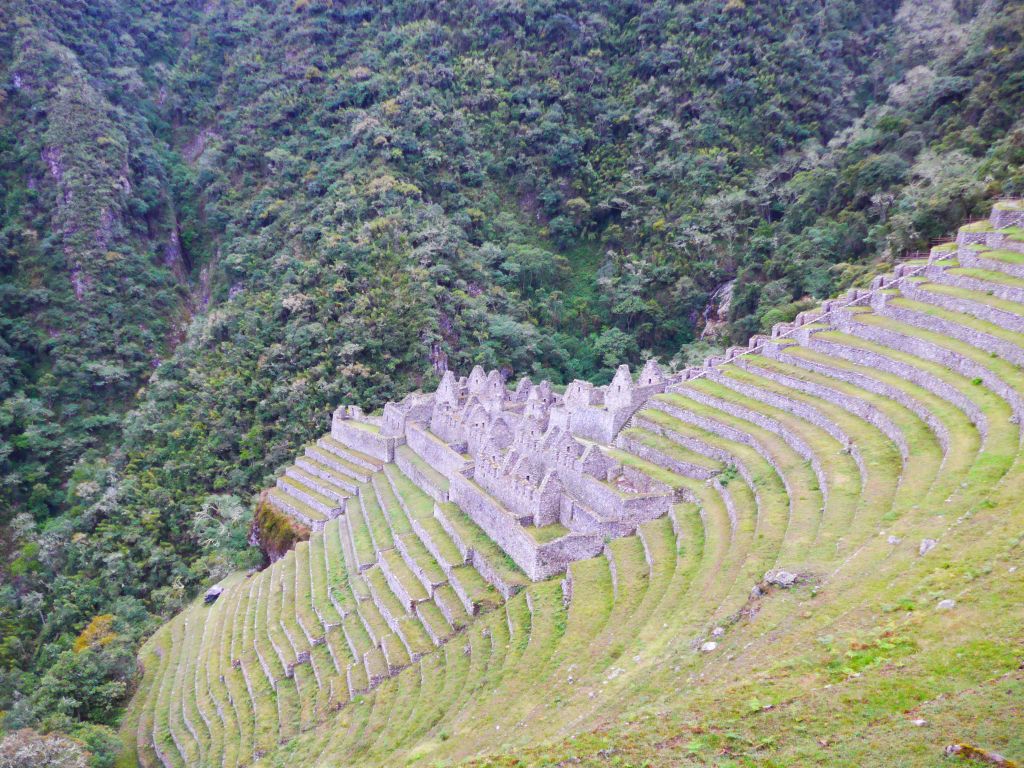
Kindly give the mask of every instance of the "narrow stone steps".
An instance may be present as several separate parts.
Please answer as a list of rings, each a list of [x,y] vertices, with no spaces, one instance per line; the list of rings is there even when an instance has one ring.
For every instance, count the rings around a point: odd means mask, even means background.
[[[306,446],[305,457],[329,469],[335,476],[339,483],[345,483],[358,484],[367,481],[373,472],[361,465],[350,462],[340,443],[330,442],[331,438],[323,437],[318,440],[316,444]]]

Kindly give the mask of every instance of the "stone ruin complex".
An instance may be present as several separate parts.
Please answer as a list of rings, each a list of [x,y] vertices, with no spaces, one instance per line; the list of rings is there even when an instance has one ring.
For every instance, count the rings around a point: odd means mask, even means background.
[[[344,445],[385,462],[394,462],[438,503],[454,502],[493,539],[532,580],[541,580],[565,570],[568,563],[600,554],[607,539],[633,534],[638,524],[667,514],[673,502],[673,489],[612,458],[608,451],[620,429],[652,394],[663,392],[668,381],[653,359],[634,383],[628,366],[622,365],[606,388],[575,380],[559,395],[548,381],[535,384],[525,377],[510,391],[499,372],[475,367],[466,379],[446,371],[435,393],[410,395],[398,403],[388,403],[379,418],[368,416],[355,406],[340,407],[334,414],[331,436]],[[397,447],[404,445],[447,481],[440,484]]]

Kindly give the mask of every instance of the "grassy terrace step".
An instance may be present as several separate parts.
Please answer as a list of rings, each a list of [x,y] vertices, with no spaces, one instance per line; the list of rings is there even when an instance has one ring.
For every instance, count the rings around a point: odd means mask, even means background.
[[[452,569],[449,574],[451,585],[461,598],[468,611],[474,615],[480,612],[495,608],[501,604],[502,600],[500,595],[492,585],[485,581],[478,571],[470,565],[461,565]]]
[[[366,581],[370,589],[374,604],[392,632],[397,632],[398,621],[406,616],[409,611],[402,604],[391,588],[388,581],[378,565],[365,572],[362,576]],[[386,632],[375,636],[378,645]]]
[[[277,570],[278,576],[278,582],[276,588],[279,601],[279,623],[292,651],[292,657],[295,664],[301,663],[312,643],[312,638],[306,634],[296,615],[296,607],[299,597],[296,593],[296,565],[295,552],[293,549],[287,556],[280,561],[281,565]]]
[[[967,277],[993,284],[993,287],[1002,286],[1017,289],[1024,290],[1024,279],[1012,276],[1002,272],[982,269],[975,267],[953,267],[946,270],[949,275]]]
[[[384,467],[385,474],[393,490],[397,501],[410,519],[433,517],[434,500],[422,491],[405,475],[394,464],[389,464]]]
[[[1016,409],[1020,404],[1020,368],[985,352],[965,342],[874,314],[857,314],[856,321],[861,324],[871,326],[893,333],[912,338],[916,338],[959,356],[983,371],[981,379],[988,378],[987,387],[980,387],[974,383],[974,392],[981,390],[980,398],[984,400],[987,396],[998,397],[988,387],[1002,387],[1000,394],[1003,400],[1012,408]],[[928,366],[946,376],[951,375],[949,369],[926,358],[909,355],[920,369]],[[952,374],[966,383],[966,378],[959,374]]]
[[[415,613],[430,638],[435,645],[440,645],[450,636],[452,629],[437,605],[431,601],[415,605]]]
[[[749,445],[746,452],[738,447],[745,444],[730,440],[727,444],[705,439],[706,442],[728,446],[729,452],[747,456],[743,462],[748,468],[760,464],[763,468],[759,474],[766,486],[772,489],[766,494],[758,484],[762,505],[785,503],[787,507],[787,522],[784,539],[775,555],[784,560],[801,556],[817,537],[824,505],[816,474],[804,459],[775,433],[680,395],[667,394],[658,396],[656,400],[697,415],[714,423],[725,424],[749,436],[779,469],[778,474],[759,451]],[[773,476],[781,482],[777,485],[772,481]]]
[[[295,465],[301,469],[333,484],[339,492],[347,496],[353,495],[356,491],[359,481],[350,475],[335,468],[321,459],[323,451],[310,444],[305,450],[305,454],[296,458]]]
[[[916,289],[932,294],[946,296],[971,302],[975,304],[992,307],[1013,315],[1024,316],[1024,304],[995,297],[989,292],[964,288],[936,282],[921,281],[913,283]],[[1024,289],[1024,280],[1021,280],[1021,288]]]
[[[368,590],[371,598],[360,600],[358,608],[358,613],[374,645],[379,645],[382,639],[393,631],[388,623],[376,601],[373,599],[376,594],[372,588]],[[375,568],[366,574],[372,576],[373,572],[379,573]],[[391,594],[385,590],[384,595]]]
[[[412,656],[418,659],[434,649],[434,644],[425,627],[418,617],[405,617],[400,623],[401,634],[405,641],[408,649]]]
[[[303,479],[287,476],[280,476],[278,480],[278,488],[299,501],[303,501],[307,506],[316,507],[310,502],[292,495],[297,493],[304,494],[317,504],[322,505],[328,511],[342,506],[342,502],[321,493],[306,483]],[[322,509],[321,514],[327,514]],[[302,473],[309,477],[309,473]]]
[[[323,467],[327,468],[341,485],[357,485],[367,480],[373,471],[353,463],[337,452],[343,450],[339,442],[336,449],[327,443],[327,438],[322,438],[315,444],[307,445],[305,449],[305,456]]]
[[[277,675],[283,676],[284,670],[269,644],[262,628],[265,617],[261,600],[266,571],[251,580],[245,618],[242,654],[236,657],[249,699],[253,702],[254,716],[254,752],[269,749],[278,740],[279,728],[275,690]]]
[[[485,577],[493,576],[496,588],[507,598],[527,584],[529,580],[512,560],[473,520],[454,504],[448,503],[438,507],[436,511],[440,522],[459,548],[463,557],[472,561]]]
[[[446,495],[450,484],[449,480],[443,475],[424,461],[422,457],[418,454],[408,445],[399,445],[395,450],[395,458],[400,457],[412,466],[416,468],[416,471],[434,487],[438,489],[441,493]]]
[[[394,546],[391,529],[378,502],[373,486],[369,483],[364,483],[359,488],[359,495],[358,504],[366,521],[373,544],[377,551],[382,551],[390,549]]]
[[[717,571],[713,582],[705,582],[706,597],[714,596],[717,604],[721,604],[732,584],[755,580],[776,562],[789,523],[790,501],[781,477],[755,449],[744,444],[722,438],[717,435],[679,420],[663,412],[652,410],[642,412],[664,428],[689,439],[698,441],[735,456],[737,462],[747,467],[752,484],[749,488],[741,479],[725,477],[723,481],[734,500],[737,517],[734,531],[722,496],[712,487],[703,482],[676,475],[629,454],[614,455],[625,464],[646,465],[645,470],[653,474],[660,470],[663,474],[655,477],[675,487],[685,487],[698,499],[704,531],[702,535],[702,553],[710,573]],[[746,598],[745,594],[738,590],[731,598],[732,605]],[[717,574],[727,574],[729,578],[722,578]]]
[[[259,581],[256,586],[257,596],[253,604],[252,645],[270,688],[276,687],[278,681],[287,677],[287,659],[284,654],[286,642],[282,635],[277,617],[278,609],[271,606],[279,605],[279,595],[276,600],[272,599],[271,578],[276,575],[276,571],[268,570],[260,574]]]
[[[722,463],[691,450],[663,436],[645,428],[642,419],[637,419],[638,426],[629,427],[621,431],[620,436],[638,443],[652,450],[655,456],[660,455],[669,459],[669,464],[695,467],[697,471],[693,475],[702,477],[718,473],[723,470]],[[662,461],[654,461],[660,465]]]
[[[315,523],[324,523],[328,518],[324,513],[301,500],[289,495],[279,488],[272,488],[267,491],[268,499],[274,507],[286,514],[292,515],[292,510],[297,511],[303,517]]]
[[[349,536],[350,551],[354,556],[355,571],[362,571],[372,566],[376,561],[376,548],[367,522],[357,501],[349,502],[344,518],[345,528]]]
[[[447,582],[448,577],[444,569],[427,549],[417,534],[411,533],[396,538],[396,548],[405,560],[410,569],[417,577],[428,592],[438,586]]]
[[[385,637],[382,642],[381,649],[388,667],[389,674],[394,675],[409,665],[411,661],[408,650],[397,634]]]
[[[361,482],[367,481],[372,474],[380,469],[382,465],[380,461],[353,449],[327,434],[320,438],[316,445],[323,450],[328,452],[342,470],[349,473]]]
[[[361,467],[371,472],[376,472],[382,469],[384,462],[373,456],[366,454],[348,446],[333,438],[330,434],[326,434],[320,439],[324,444],[328,446],[340,456],[356,466]]]
[[[868,534],[869,529],[883,520],[886,513],[891,507],[894,496],[900,483],[903,464],[898,446],[873,425],[830,402],[789,388],[749,371],[731,369],[727,375],[729,380],[744,382],[767,392],[784,395],[793,401],[809,405],[831,421],[853,441],[863,464],[864,482],[859,492],[859,497],[852,501],[857,523],[856,530],[848,524],[842,534],[844,539],[852,535],[858,541]],[[792,422],[792,417],[786,417],[775,412],[780,419]]]
[[[322,641],[326,633],[327,629],[321,621],[314,607],[313,589],[310,576],[311,560],[311,548],[309,542],[298,542],[293,550],[295,575],[294,584],[294,591],[295,601],[294,608],[296,619],[309,643],[314,644]]]
[[[354,612],[344,618],[342,628],[344,634],[352,652],[352,656],[356,663],[361,663],[362,656],[373,647],[374,642],[359,612]]]
[[[330,596],[331,585],[327,562],[326,540],[329,534],[326,533],[322,536],[312,536],[308,543],[308,577],[310,581],[311,608],[315,613],[325,632],[336,626],[340,626],[341,616]],[[340,567],[342,560],[340,545],[333,553],[337,558],[334,563]]]
[[[1024,253],[1011,250],[982,247],[969,247],[967,248],[981,257],[1013,265],[1024,265]]]
[[[571,596],[567,611],[565,641],[562,646],[563,654],[568,656],[573,647],[579,649],[588,647],[605,627],[611,614],[615,599],[612,572],[607,558],[603,555],[570,563],[565,576],[566,583],[565,592]]]
[[[1011,348],[1010,354],[1000,350],[1000,355],[1016,365],[1020,364],[1021,353],[1024,348],[1024,335],[971,315],[904,298],[890,299],[891,305],[940,320],[982,334],[995,340],[1003,342]],[[979,344],[979,348],[989,352],[987,338],[983,346]],[[970,339],[963,339],[964,344],[970,344]],[[1024,311],[1024,304],[1020,307]]]
[[[928,490],[944,460],[943,448],[935,434],[919,416],[905,407],[887,398],[880,398],[867,391],[841,380],[836,379],[783,362],[777,361],[758,355],[752,355],[745,358],[744,369],[752,372],[785,376],[787,381],[802,381],[834,391],[848,402],[861,401],[869,403],[886,417],[900,433],[907,448],[904,470],[899,480],[901,488],[912,484],[917,498],[921,498]],[[868,460],[874,462],[886,462],[885,454],[875,455],[873,451],[867,451]],[[794,386],[787,390],[793,392]]]
[[[407,564],[400,553],[394,549],[380,553],[380,566],[397,597],[401,602],[405,611],[409,613],[413,604],[427,600],[430,596],[424,586]]]
[[[286,476],[300,483],[305,487],[311,489],[322,497],[329,499],[334,508],[342,506],[345,500],[352,495],[349,484],[339,484],[329,477],[325,478],[321,474],[312,472],[297,464],[289,467],[285,470]]]
[[[326,583],[330,605],[341,615],[348,614],[356,608],[349,583],[349,571],[347,567],[347,557],[342,542],[343,536],[347,542],[348,534],[345,525],[340,518],[329,522],[325,527],[323,537],[313,537],[322,539],[324,551],[324,566],[326,574]]]
[[[870,378],[875,378],[910,393],[928,407],[929,412],[936,414],[952,426],[951,433],[957,436],[944,461],[940,482],[932,491],[932,498],[941,498],[944,492],[949,498],[961,492],[960,473],[968,472],[978,479],[977,472],[988,479],[988,483],[995,484],[1006,470],[1018,447],[1019,431],[1010,421],[1009,406],[995,394],[934,363],[846,334],[831,331],[817,334],[835,343],[869,351],[927,371],[952,388],[975,401],[984,414],[988,414],[989,432],[984,440],[962,410],[931,392],[908,382],[900,376],[800,348],[787,348],[787,357],[825,361],[836,369],[853,371]]]
[[[450,584],[444,584],[434,590],[433,600],[449,624],[456,630],[463,628],[469,623],[469,617],[461,600]]]
[[[385,475],[378,472],[372,477],[371,482],[378,504],[383,512],[394,537],[401,536],[412,532],[407,515],[396,497]]]
[[[448,574],[453,567],[460,565],[465,561],[458,547],[437,518],[431,517],[413,519],[412,524],[417,536],[435,559]]]

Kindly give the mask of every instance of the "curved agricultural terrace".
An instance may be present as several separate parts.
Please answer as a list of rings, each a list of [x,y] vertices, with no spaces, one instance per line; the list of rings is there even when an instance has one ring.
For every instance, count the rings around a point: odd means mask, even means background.
[[[525,380],[511,392],[496,375],[446,376],[437,392],[390,404],[379,418],[340,408],[331,431],[284,472],[265,501],[314,529],[311,537],[261,573],[232,575],[212,606],[199,601],[154,634],[139,655],[145,672],[125,725],[125,739],[143,766],[555,764],[632,765],[722,764],[933,765],[952,744],[1024,757],[1024,593],[1021,426],[1024,395],[1024,207],[1012,200],[997,205],[989,221],[962,227],[957,240],[789,323],[700,367],[669,376],[650,363],[636,381],[623,370],[606,389],[576,381],[563,394]]]

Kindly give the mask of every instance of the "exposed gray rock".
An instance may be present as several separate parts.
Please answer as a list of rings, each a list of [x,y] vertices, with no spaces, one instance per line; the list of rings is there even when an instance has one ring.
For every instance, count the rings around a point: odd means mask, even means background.
[[[919,548],[919,556],[923,556],[936,547],[937,543],[936,539],[926,538],[921,541]]]
[[[774,569],[767,572],[764,577],[764,581],[771,585],[779,587],[784,589],[792,587],[799,579],[799,575],[782,569]]]

